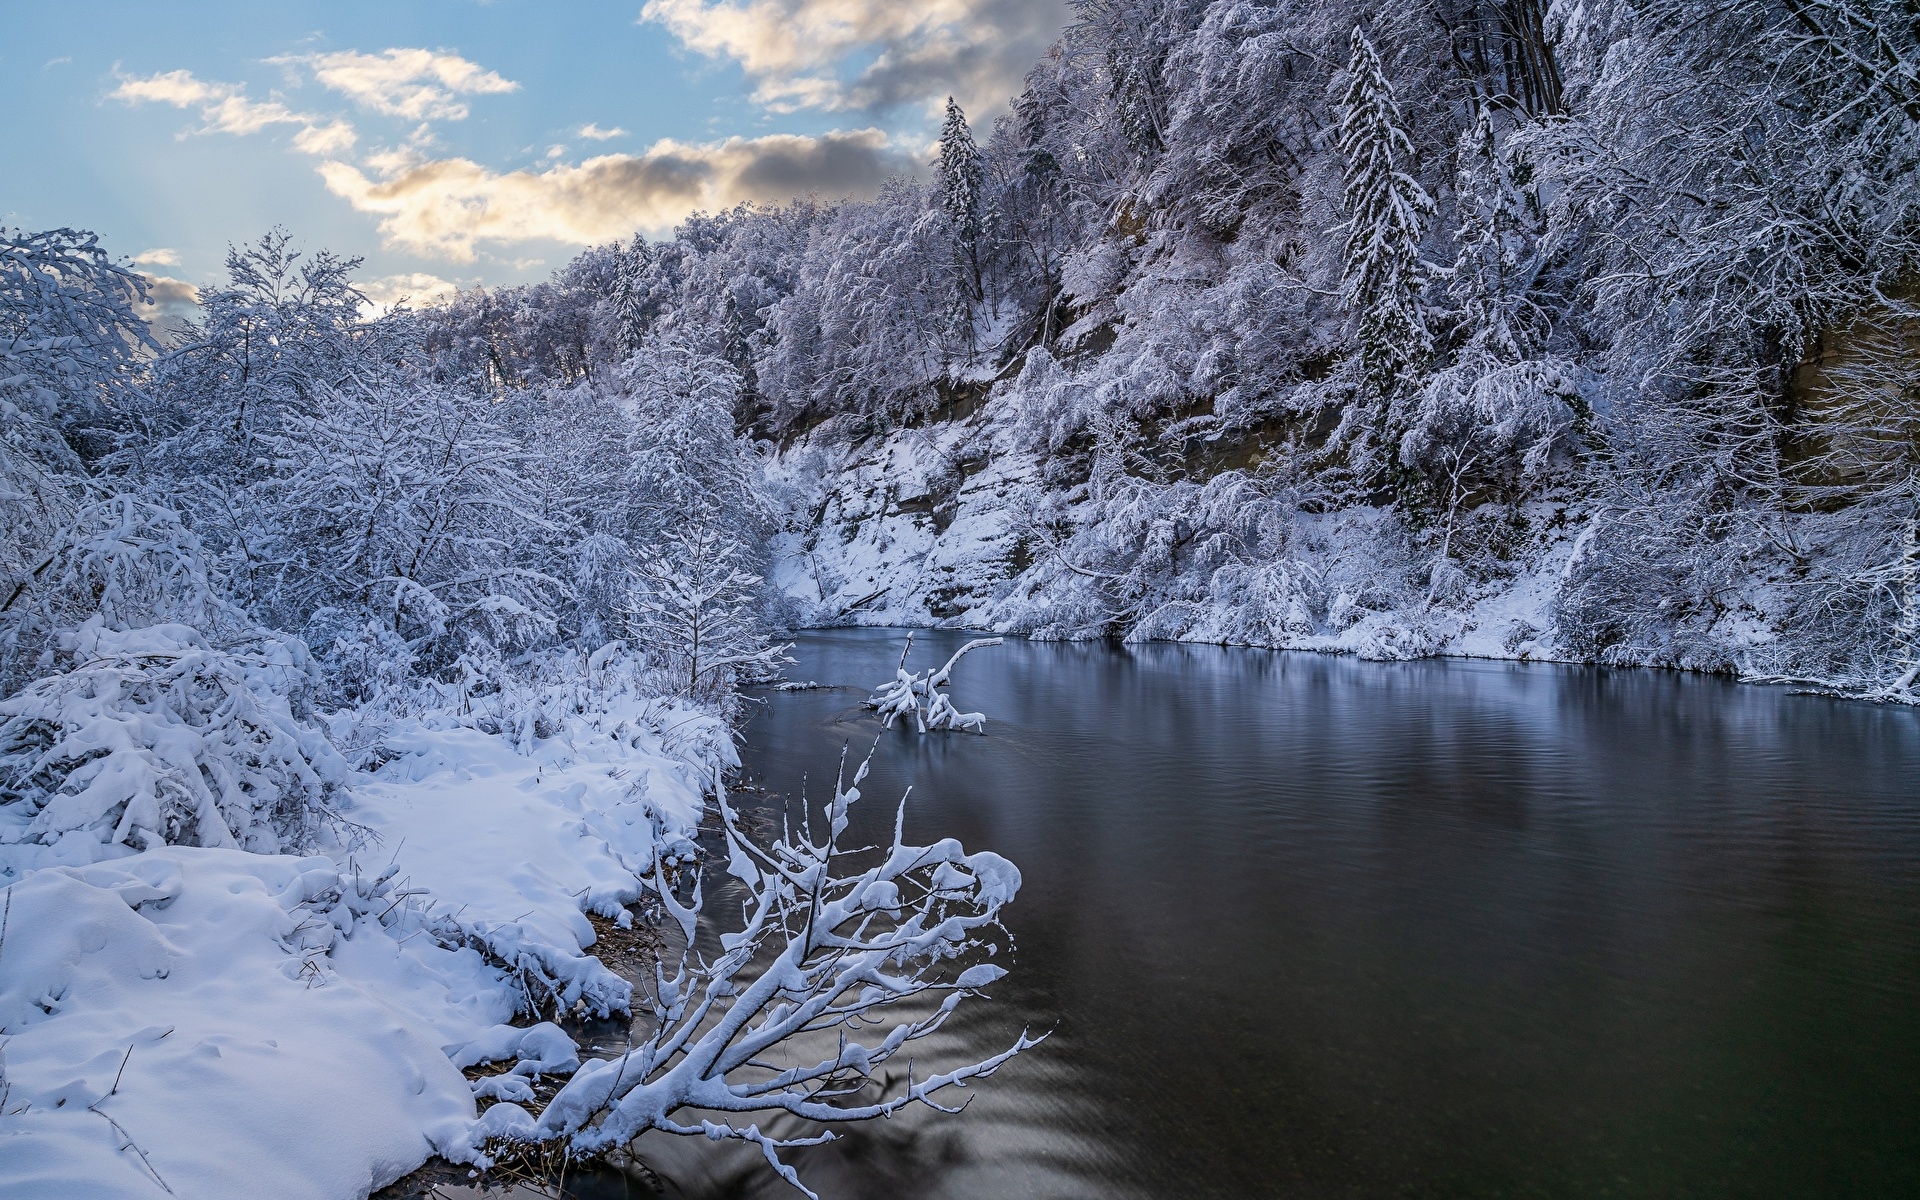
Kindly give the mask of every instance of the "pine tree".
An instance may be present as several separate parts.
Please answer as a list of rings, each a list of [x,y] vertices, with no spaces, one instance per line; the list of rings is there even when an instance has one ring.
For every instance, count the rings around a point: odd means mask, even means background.
[[[1359,27],[1355,27],[1347,84],[1341,99],[1340,148],[1345,159],[1345,293],[1350,310],[1357,315],[1361,362],[1369,383],[1381,395],[1393,392],[1408,373],[1418,368],[1431,353],[1431,338],[1418,298],[1422,281],[1418,247],[1435,207],[1427,193],[1404,168],[1412,166],[1413,150],[1380,57]]]
[[[952,223],[959,253],[970,272],[973,299],[980,300],[982,292],[979,263],[978,244],[982,230],[982,196],[984,181],[984,157],[973,137],[961,107],[949,96],[940,142],[937,169],[942,207]]]
[[[653,259],[651,249],[644,237],[636,233],[628,247],[619,252],[614,310],[615,343],[621,361],[625,361],[638,351],[644,336],[646,323],[645,314],[646,288],[644,276]]]

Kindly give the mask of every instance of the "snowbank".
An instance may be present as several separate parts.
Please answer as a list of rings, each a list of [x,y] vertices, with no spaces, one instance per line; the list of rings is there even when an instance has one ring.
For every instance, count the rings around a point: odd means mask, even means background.
[[[111,863],[36,871],[6,890],[6,938],[0,944],[0,1025],[6,1029],[4,1119],[0,1119],[0,1197],[153,1197],[158,1181],[177,1196],[332,1200],[363,1195],[410,1170],[438,1147],[459,1150],[475,1111],[470,1088],[441,1046],[450,1031],[474,1037],[512,1012],[498,1002],[500,978],[472,951],[449,951],[419,937],[400,947],[374,917],[378,910],[341,899],[353,887],[330,859],[256,855],[237,850],[167,847]],[[439,1025],[421,1019],[416,1002],[431,993]]]
[[[590,955],[595,936],[586,911],[626,923],[626,905],[640,899],[643,883],[663,862],[691,854],[705,790],[716,771],[738,762],[725,736],[691,739],[674,735],[717,726],[713,718],[680,707],[635,702],[568,721],[563,735],[538,742],[526,756],[515,752],[502,737],[431,719],[405,721],[382,739],[393,759],[357,790],[352,817],[375,833],[407,889],[422,889],[441,917],[496,959],[515,968],[525,1008],[568,1011],[578,1002],[597,1015],[626,1010],[631,986]]]
[[[1462,515],[1476,535],[1470,552],[1447,560],[1434,537],[1409,530],[1395,511],[1363,506],[1316,512],[1270,499],[1237,470],[1199,481],[1140,487],[1127,503],[1096,502],[1089,485],[1063,483],[1017,434],[1023,395],[1001,387],[978,413],[964,420],[901,430],[845,448],[814,447],[804,438],[767,468],[776,487],[797,498],[788,528],[774,541],[771,577],[809,624],[974,628],[1046,638],[1124,637],[1320,651],[1391,660],[1441,655],[1567,661],[1592,657],[1560,639],[1556,607],[1604,509],[1574,496]],[[1717,595],[1718,615],[1687,643],[1618,647],[1607,660],[1768,673],[1791,601],[1772,566],[1757,560]]]
[[[598,1014],[627,1008],[630,986],[595,959],[588,910],[625,922],[648,874],[690,849],[708,779],[733,760],[731,744],[712,716],[619,693],[591,712],[575,712],[525,753],[446,714],[400,721],[380,739],[384,765],[341,788],[340,813],[363,828],[356,849],[304,857],[175,844],[135,853],[102,826],[14,860],[0,909],[0,1163],[0,1197],[151,1197],[356,1199],[416,1168],[432,1153],[470,1162],[487,1130],[475,1124],[475,1095],[528,1100],[527,1075],[573,1071],[578,1050],[557,1026],[512,1027],[511,1019],[581,1007]],[[461,1067],[517,1059],[510,1074],[469,1086]]]

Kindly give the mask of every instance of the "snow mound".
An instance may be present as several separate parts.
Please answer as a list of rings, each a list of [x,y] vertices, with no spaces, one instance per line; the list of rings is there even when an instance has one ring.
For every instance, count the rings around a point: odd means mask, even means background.
[[[311,843],[348,765],[317,729],[295,720],[287,699],[307,670],[303,646],[266,638],[251,652],[219,650],[188,625],[164,624],[128,631],[108,629],[96,615],[65,639],[76,667],[37,681],[0,704],[0,876],[33,866],[85,862],[134,849],[177,843],[274,852]]]
[[[0,956],[0,1028],[4,1028],[4,1122],[0,1122],[0,1197],[152,1198],[162,1181],[175,1195],[217,1200],[271,1194],[284,1200],[341,1200],[383,1186],[440,1149],[459,1150],[474,1119],[473,1093],[443,1049],[449,1031],[477,1037],[511,1010],[484,995],[504,993],[499,976],[472,951],[449,951],[417,937],[403,946],[380,924],[368,879],[358,890],[330,859],[256,855],[230,849],[166,847],[111,863],[36,871],[6,889]],[[409,999],[432,995],[441,1027],[422,1019]]]

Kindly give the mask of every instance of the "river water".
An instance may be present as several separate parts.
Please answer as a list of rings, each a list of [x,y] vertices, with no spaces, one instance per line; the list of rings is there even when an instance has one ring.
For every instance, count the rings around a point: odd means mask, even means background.
[[[1018,943],[1010,977],[967,1007],[934,1053],[984,1056],[1029,1024],[1054,1036],[977,1088],[965,1115],[921,1114],[797,1156],[804,1178],[835,1197],[1799,1196],[1920,1194],[1920,714],[1672,673],[1439,660],[1405,664],[1190,646],[1010,642],[963,659],[951,690],[960,706],[989,714],[987,736],[885,734],[866,787],[866,832],[879,838],[910,783],[909,837],[955,836],[1017,862],[1025,883],[1006,920]],[[789,678],[853,687],[772,695],[747,729],[747,778],[780,793],[824,792],[843,743],[860,752],[881,733],[858,701],[895,666],[902,633],[845,629],[802,636]],[[655,1155],[683,1192],[781,1195],[784,1186],[741,1169],[703,1181],[702,1147]],[[914,665],[930,665],[966,635],[919,634]]]
[[[954,700],[989,714],[986,737],[883,732],[859,703],[896,665],[903,632],[844,629],[803,635],[789,677],[840,687],[769,695],[747,729],[746,777],[770,792],[735,795],[748,810],[828,793],[841,748],[878,746],[852,836],[883,842],[905,788],[909,840],[954,836],[1013,859],[1025,881],[1005,920],[1018,945],[990,1001],[973,1001],[917,1056],[916,1075],[994,1053],[1028,1025],[1052,1037],[980,1085],[960,1117],[922,1111],[789,1156],[826,1200],[1172,1197],[1719,1197],[1920,1196],[1920,714],[1672,673],[1441,660],[1402,664],[1210,647],[1017,642],[971,653],[955,671]],[[740,1148],[650,1133],[639,1145],[672,1197],[797,1196]],[[601,1171],[568,1182],[582,1200],[654,1193]],[[931,665],[966,639],[946,632],[916,635],[914,666]]]

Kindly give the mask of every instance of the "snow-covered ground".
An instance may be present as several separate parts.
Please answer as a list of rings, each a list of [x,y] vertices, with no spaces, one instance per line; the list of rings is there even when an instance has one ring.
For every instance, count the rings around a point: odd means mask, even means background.
[[[93,863],[33,867],[17,860],[0,906],[0,1027],[5,1070],[0,1099],[0,1197],[356,1198],[407,1173],[435,1152],[463,1161],[475,1154],[475,1094],[460,1069],[482,1061],[515,1060],[519,1074],[577,1066],[572,1043],[550,1023],[528,1030],[506,1024],[533,1003],[543,1011],[625,1009],[629,986],[595,959],[588,910],[621,921],[660,859],[688,851],[708,778],[731,760],[731,744],[712,718],[669,704],[627,698],[575,718],[521,755],[501,736],[429,716],[400,722],[382,738],[384,765],[353,780],[340,814],[366,828],[357,848],[310,858],[169,845],[137,853],[101,842],[89,857],[69,839],[65,856]],[[512,1079],[490,1083],[490,1095],[524,1099]]]

